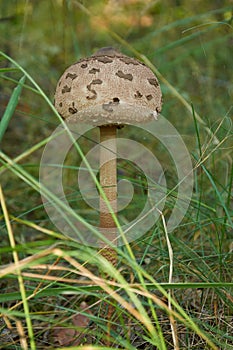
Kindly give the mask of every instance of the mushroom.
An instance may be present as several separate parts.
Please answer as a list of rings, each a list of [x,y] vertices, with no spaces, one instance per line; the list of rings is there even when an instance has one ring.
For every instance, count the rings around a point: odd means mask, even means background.
[[[162,96],[159,84],[157,78],[151,70],[141,62],[125,55],[111,47],[106,47],[100,49],[90,57],[82,59],[68,68],[64,73],[60,79],[57,86],[55,96],[55,107],[62,117],[69,122],[74,123],[79,123],[83,122],[89,124],[100,127],[100,145],[104,143],[104,147],[100,147],[100,184],[110,205],[112,210],[109,210],[109,206],[101,195],[100,197],[100,230],[108,234],[108,238],[115,244],[116,234],[116,225],[113,214],[117,212],[117,205],[116,140],[117,129],[126,124],[135,124],[147,122],[157,118],[158,113],[161,111],[162,100]],[[108,246],[102,250],[102,254],[115,265],[117,261],[115,251]]]

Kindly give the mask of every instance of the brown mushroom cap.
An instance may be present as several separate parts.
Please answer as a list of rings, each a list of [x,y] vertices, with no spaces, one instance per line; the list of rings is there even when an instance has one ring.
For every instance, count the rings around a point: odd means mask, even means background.
[[[79,121],[98,126],[110,124],[128,124],[151,121],[156,118],[161,109],[162,101],[162,96],[159,84],[157,79],[153,72],[146,66],[137,60],[124,55],[112,48],[102,48],[91,57],[83,59],[72,65],[66,70],[60,79],[57,86],[55,96],[55,107],[62,117],[72,122],[77,122]]]

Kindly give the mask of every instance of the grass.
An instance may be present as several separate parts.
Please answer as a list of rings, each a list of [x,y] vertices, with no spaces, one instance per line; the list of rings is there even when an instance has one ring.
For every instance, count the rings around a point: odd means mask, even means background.
[[[1,192],[0,233],[1,237],[0,256],[1,261],[0,276],[0,349],[112,349],[229,349],[233,348],[232,323],[232,249],[233,215],[232,117],[231,22],[231,8],[223,4],[217,9],[208,1],[201,3],[197,11],[189,1],[174,5],[173,1],[124,4],[117,9],[113,5],[112,10],[118,11],[116,17],[105,2],[94,1],[90,3],[77,1],[60,3],[46,2],[36,5],[19,1],[16,8],[14,23],[9,19],[2,23],[2,31],[18,42],[2,39],[1,46],[10,48],[1,52],[1,64],[0,72],[2,96],[8,99],[2,102],[2,116],[0,124],[0,156]],[[117,269],[104,259],[97,248],[83,245],[53,225],[46,214],[40,195],[55,202],[55,207],[71,226],[80,221],[92,230],[93,235],[98,233],[92,225],[98,223],[98,213],[86,204],[77,185],[76,174],[83,158],[94,179],[95,175],[84,155],[98,142],[96,131],[89,131],[70,151],[65,161],[64,189],[70,208],[39,181],[40,162],[44,148],[51,139],[51,134],[61,121],[51,102],[55,85],[65,66],[79,58],[92,53],[94,48],[109,45],[119,46],[125,53],[136,57],[148,65],[160,79],[164,97],[163,116],[169,120],[184,140],[192,162],[193,172],[193,192],[189,207],[182,221],[173,232],[167,232],[167,222],[177,203],[178,189],[177,184],[178,176],[171,156],[162,143],[145,133],[140,133],[132,127],[123,128],[120,136],[138,141],[154,153],[166,176],[167,187],[165,207],[158,214],[158,220],[145,234],[117,248],[119,259]],[[132,161],[119,160],[119,178],[129,180],[134,187],[134,195],[128,207],[120,212],[117,219],[119,228],[134,219],[136,213],[140,213],[148,194],[147,179]],[[108,325],[106,317],[108,305],[114,305],[109,347],[106,338]],[[4,17],[9,18],[12,10],[10,5],[1,6]],[[62,24],[57,25],[57,31],[51,32],[51,22],[57,24],[60,17]],[[43,17],[43,30],[38,32],[37,25]],[[36,44],[43,34],[46,38],[42,46]],[[34,40],[25,45],[29,31]],[[83,37],[76,34],[76,22]],[[155,182],[156,190],[163,190]],[[56,13],[52,19],[49,13]]]

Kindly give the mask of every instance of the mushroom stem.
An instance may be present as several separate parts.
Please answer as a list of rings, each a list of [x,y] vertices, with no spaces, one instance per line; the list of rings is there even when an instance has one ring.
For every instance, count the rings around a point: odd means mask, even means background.
[[[116,137],[117,127],[114,125],[109,125],[107,126],[100,126],[100,184],[111,207],[111,211],[110,211],[105,199],[100,195],[100,229],[109,241],[116,244],[117,232],[116,225],[112,213],[116,214],[117,210],[117,160],[116,153],[117,149],[116,142]],[[117,265],[117,252],[112,247],[108,246],[105,242],[101,242],[101,255],[105,257],[110,262],[115,266]],[[107,316],[108,324],[107,323],[106,345],[111,346],[110,334],[111,330],[111,320],[115,310],[114,304],[108,306]]]
[[[116,144],[116,136],[117,126],[113,125],[109,125],[107,126],[101,126],[100,129],[100,184],[110,205],[111,205],[112,211],[111,213],[105,199],[100,195],[100,229],[108,240],[116,244],[116,225],[112,213],[113,211],[116,215],[117,209],[117,162],[116,153],[117,149]],[[114,249],[106,245],[103,241],[101,244],[102,249],[101,254],[109,261],[114,265],[116,265],[117,259],[117,255]]]

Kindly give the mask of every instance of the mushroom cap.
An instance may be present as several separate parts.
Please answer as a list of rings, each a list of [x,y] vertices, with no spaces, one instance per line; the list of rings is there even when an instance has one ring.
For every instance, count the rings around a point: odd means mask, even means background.
[[[114,124],[118,125],[125,124],[130,124],[150,121],[157,118],[158,113],[161,111],[162,101],[162,93],[157,78],[149,68],[139,61],[122,54],[113,48],[102,48],[92,56],[81,60],[67,68],[58,82],[55,94],[55,107],[61,116],[71,122],[83,122],[98,126],[103,125]]]

